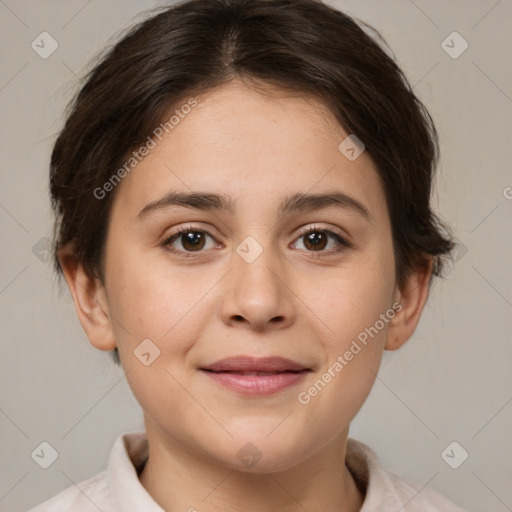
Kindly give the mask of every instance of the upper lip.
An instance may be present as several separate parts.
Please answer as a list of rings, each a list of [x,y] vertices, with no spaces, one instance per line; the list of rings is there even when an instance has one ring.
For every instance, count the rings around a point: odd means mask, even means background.
[[[267,372],[302,371],[310,369],[303,365],[292,360],[280,357],[271,357],[259,358],[248,356],[238,356],[223,359],[206,366],[201,367],[202,370],[207,370],[217,372],[248,372],[252,371]]]

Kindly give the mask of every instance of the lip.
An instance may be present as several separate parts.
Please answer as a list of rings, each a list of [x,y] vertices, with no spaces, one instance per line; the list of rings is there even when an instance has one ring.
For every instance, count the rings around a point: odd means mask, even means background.
[[[239,356],[220,360],[212,364],[199,368],[205,375],[224,387],[245,395],[269,395],[290,387],[299,383],[311,369],[292,360],[280,357],[273,357],[257,358],[249,356]]]
[[[280,357],[270,357],[258,358],[250,356],[237,356],[220,360],[212,364],[200,368],[202,369],[217,372],[275,372],[298,371],[310,369],[305,366],[292,360]]]

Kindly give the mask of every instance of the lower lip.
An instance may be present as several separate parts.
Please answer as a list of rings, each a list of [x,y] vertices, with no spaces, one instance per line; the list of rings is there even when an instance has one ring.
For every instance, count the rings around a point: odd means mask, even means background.
[[[303,380],[308,371],[280,373],[272,375],[247,375],[225,372],[202,371],[212,379],[225,387],[246,395],[257,395],[259,396],[272,394],[297,384]]]

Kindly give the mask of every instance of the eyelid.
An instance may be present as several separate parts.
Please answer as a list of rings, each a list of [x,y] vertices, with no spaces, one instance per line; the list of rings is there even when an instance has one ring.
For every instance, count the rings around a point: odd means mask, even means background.
[[[204,232],[215,238],[219,236],[218,230],[214,230],[209,228],[202,225],[184,224],[186,225],[180,225],[176,227],[171,228],[172,232],[171,234],[165,236],[164,239],[168,239],[181,233],[186,232],[193,231]]]
[[[165,236],[160,245],[165,245],[170,243],[171,239],[179,237],[182,233],[193,232],[203,232],[210,236],[210,237],[216,241],[217,236],[209,229],[205,227],[201,226],[194,226],[189,224],[187,225],[181,226],[177,228],[170,234]]]
[[[323,227],[316,224],[311,224],[302,228],[301,229],[294,239],[294,243],[303,236],[313,232],[322,232],[335,239],[338,245],[336,248],[324,251],[306,251],[308,256],[317,257],[323,257],[336,256],[349,249],[353,249],[353,244],[348,239],[344,232],[340,232],[339,228]]]
[[[322,231],[330,232],[337,235],[345,240],[347,244],[349,243],[347,239],[348,238],[348,234],[338,228],[329,226],[327,227],[323,226],[313,223],[300,228],[297,237],[303,236],[303,235],[315,230]]]
[[[306,234],[317,231],[324,232],[330,236],[334,236],[339,246],[338,248],[325,251],[305,251],[309,254],[316,256],[327,256],[338,253],[346,249],[352,248],[352,243],[347,240],[347,235],[338,228],[324,227],[318,225],[314,224],[309,224],[301,228],[294,238],[293,243]],[[217,243],[216,236],[208,228],[200,226],[195,226],[188,224],[178,228],[171,234],[165,237],[163,241],[160,245],[165,248],[169,247],[171,243],[178,239],[182,233],[193,232],[202,232],[207,234]],[[208,251],[182,251],[178,249],[170,248],[170,252],[178,253],[187,257],[191,257],[198,256]]]

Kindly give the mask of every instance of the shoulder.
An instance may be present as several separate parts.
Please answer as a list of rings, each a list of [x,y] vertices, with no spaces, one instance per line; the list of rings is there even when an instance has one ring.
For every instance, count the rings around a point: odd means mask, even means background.
[[[121,510],[148,510],[155,503],[141,484],[138,478],[137,473],[148,454],[147,434],[143,431],[121,433],[115,441],[111,451],[106,469],[88,479],[72,485],[26,512],[87,512],[117,512]]]
[[[390,487],[394,490],[399,500],[403,501],[403,512],[468,512],[453,503],[443,496],[433,490],[410,481],[390,472],[385,472],[390,482]]]
[[[106,469],[96,475],[75,485],[70,486],[52,497],[27,511],[25,512],[69,512],[70,509],[76,512],[98,512],[99,509],[105,512],[110,512],[109,499],[106,478]]]
[[[374,451],[362,442],[350,438],[347,443],[346,456],[346,464],[358,486],[365,495],[363,505],[360,512],[373,512],[377,510],[384,512],[401,510],[403,512],[467,512],[433,490],[412,482],[384,469]]]

